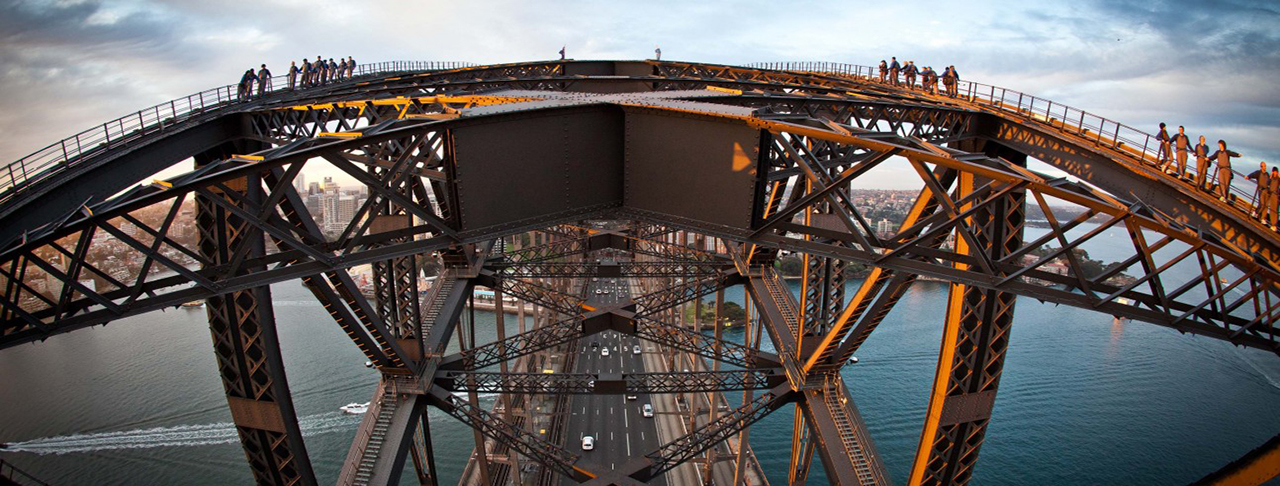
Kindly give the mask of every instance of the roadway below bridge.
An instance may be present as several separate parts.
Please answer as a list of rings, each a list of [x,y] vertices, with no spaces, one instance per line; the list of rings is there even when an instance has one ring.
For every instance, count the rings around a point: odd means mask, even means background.
[[[570,414],[564,435],[566,447],[604,468],[616,469],[633,457],[643,455],[656,449],[663,443],[658,432],[658,418],[644,416],[643,409],[656,395],[643,394],[631,395],[574,395],[570,404]],[[607,331],[580,339],[573,373],[611,374],[641,373],[646,371],[645,353],[658,353],[656,345],[642,342],[638,338],[613,331]],[[610,304],[624,301],[632,295],[626,278],[594,278],[587,284],[588,304]],[[594,442],[593,450],[583,450],[583,438],[590,436]],[[650,484],[669,485],[665,477],[658,477]],[[578,484],[571,479],[563,478],[562,485]],[[682,481],[669,484],[689,484]],[[641,353],[635,353],[639,346]]]
[[[661,446],[689,433],[690,428],[705,425],[710,420],[709,412],[714,403],[722,413],[730,408],[720,392],[690,394],[576,395],[572,400],[565,432],[565,446],[605,468],[616,469],[631,458],[652,452]],[[673,350],[660,345],[614,331],[606,331],[580,340],[574,369],[575,373],[614,374],[684,371],[708,371],[712,369],[703,359]],[[628,278],[597,278],[587,283],[588,303],[607,304],[622,302],[639,293]],[[713,470],[713,485],[734,485],[737,436],[715,447],[716,464]],[[652,480],[650,484],[667,485],[706,484],[704,464],[701,458],[683,464]],[[768,484],[749,447],[743,484],[754,485]],[[582,450],[582,438],[590,435],[594,442],[592,450]],[[643,412],[645,404],[652,408],[652,417],[646,417]],[[566,486],[578,483],[566,478],[561,481]]]
[[[709,413],[713,404],[721,414],[732,410],[721,392],[654,395],[651,403],[658,418],[656,422],[662,443],[666,443],[686,434],[691,430],[691,416],[693,428],[706,425],[710,421]],[[643,356],[645,367],[652,372],[692,371],[712,371],[711,367],[701,357],[678,352],[673,360],[669,358],[672,351],[661,352],[659,345],[648,343]],[[716,459],[711,485],[733,485],[735,476],[735,460],[739,437],[735,435],[728,440],[713,447]],[[666,473],[672,484],[706,484],[704,461],[706,454],[699,458],[681,465]],[[768,484],[751,449],[748,445],[743,485],[764,485]]]

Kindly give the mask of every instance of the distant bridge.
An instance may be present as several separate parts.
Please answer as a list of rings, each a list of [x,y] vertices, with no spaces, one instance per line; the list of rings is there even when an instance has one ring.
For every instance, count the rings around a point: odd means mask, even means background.
[[[535,464],[539,484],[566,478],[597,485],[646,483],[693,459],[711,470],[716,444],[732,439],[730,477],[743,481],[750,423],[794,403],[790,482],[804,482],[815,449],[832,484],[883,484],[889,480],[839,371],[919,275],[951,282],[937,375],[910,479],[911,484],[965,484],[971,476],[995,400],[1017,295],[1096,311],[1280,353],[1277,234],[1249,217],[1245,178],[1226,202],[1154,167],[1156,145],[1149,135],[1093,114],[1007,89],[960,80],[954,96],[879,82],[870,68],[831,63],[786,63],[744,67],[665,61],[555,61],[494,65],[399,63],[365,66],[354,79],[237,102],[228,86],[150,108],[52,145],[0,170],[0,346],[11,346],[195,300],[205,300],[221,376],[254,478],[262,484],[316,483],[294,411],[276,337],[268,283],[300,279],[383,375],[339,479],[342,484],[395,483],[409,458],[423,483],[437,483],[425,406],[435,406],[476,429],[479,452],[487,438],[515,451],[501,464],[477,454],[488,481],[521,479],[520,457]],[[532,432],[514,409],[532,397],[580,394],[727,392],[746,390],[741,407],[721,412],[714,406],[683,435],[612,470],[570,450],[573,442]],[[714,370],[613,376],[510,371],[506,366],[604,331],[621,333],[718,363]],[[333,167],[366,186],[370,196],[336,234],[319,226],[294,183],[306,165]],[[850,185],[876,168],[920,179],[920,194],[894,234],[878,233],[850,197]],[[743,345],[683,327],[680,309],[733,285],[744,285],[758,331]],[[493,343],[472,343],[463,314],[477,285],[535,306],[535,328]],[[1274,440],[1213,478],[1273,477],[1277,458]],[[1087,271],[1075,249],[1103,237],[1128,250],[1125,259],[1097,272]],[[796,300],[772,269],[780,249],[804,254],[801,298]],[[593,301],[585,282],[600,277],[622,279],[646,291],[606,305]],[[87,257],[106,240],[127,247],[137,265],[117,269]],[[1033,203],[1046,215],[1049,231],[1037,239],[1024,238],[1025,208]],[[490,412],[452,392],[501,391],[504,409]],[[845,296],[845,267],[852,262],[874,267],[853,296]],[[374,297],[364,297],[345,269],[373,266]],[[1084,182],[1048,177],[1026,169],[1028,157],[1042,161]],[[161,181],[151,175],[191,159],[195,170]],[[424,299],[417,279],[430,266],[441,274]],[[192,243],[178,236],[184,220],[196,228]],[[458,330],[462,352],[447,356],[445,349]],[[778,354],[758,351],[765,334]]]

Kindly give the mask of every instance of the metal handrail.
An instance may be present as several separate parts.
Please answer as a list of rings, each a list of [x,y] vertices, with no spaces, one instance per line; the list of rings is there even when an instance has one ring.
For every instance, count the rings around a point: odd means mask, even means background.
[[[344,485],[351,485],[355,483],[355,476],[359,469],[359,464],[371,438],[373,429],[375,427],[386,397],[388,380],[379,380],[373,397],[363,417],[343,463],[344,466],[340,472],[337,484]]]
[[[1092,141],[1095,146],[1104,146],[1135,159],[1145,165],[1151,166],[1159,164],[1160,145],[1155,136],[1121,123],[1060,103],[1014,90],[977,82],[957,80],[956,90],[958,97],[967,101],[1039,121],[1063,132],[1079,136]],[[748,68],[811,72],[855,77],[878,83],[878,68],[846,63],[824,62],[770,62],[746,64]],[[1230,192],[1240,201],[1251,202],[1256,184],[1248,180],[1244,173],[1234,169],[1239,164],[1233,164],[1233,181]],[[1213,160],[1209,160],[1206,179],[1216,180],[1216,170]],[[1196,161],[1193,156],[1186,162],[1188,167],[1194,174]],[[1251,204],[1244,207],[1232,205],[1246,213],[1252,209]],[[1179,182],[1195,186],[1193,182],[1187,183],[1178,178]],[[1241,180],[1250,185],[1237,184]],[[1169,154],[1172,160],[1177,154]],[[939,96],[945,96],[940,89]]]
[[[1,482],[7,482],[16,485],[49,486],[48,484],[41,480],[22,470],[15,467],[4,459],[0,459],[0,478],[6,480]]]
[[[226,85],[162,103],[107,122],[49,145],[0,169],[0,203],[12,198],[25,187],[75,165],[79,160],[134,141],[145,135],[166,130],[178,123],[207,112],[257,99],[239,100],[236,85]],[[1158,163],[1159,144],[1151,134],[1070,106],[1014,90],[970,81],[958,80],[956,89],[959,97],[968,101],[1040,121],[1058,129],[1093,141],[1095,145],[1105,146],[1149,165]],[[750,68],[835,74],[873,81],[878,76],[876,67],[834,62],[771,62],[746,64]],[[470,62],[388,61],[357,66],[352,77],[391,72],[447,70],[474,67]],[[1256,184],[1251,184],[1243,172],[1232,170],[1244,184],[1232,184],[1231,192],[1241,201],[1251,201]],[[273,76],[271,93],[290,90],[287,85],[288,74]],[[1216,170],[1210,160],[1209,177],[1216,177]],[[1194,169],[1195,159],[1187,162]],[[1246,212],[1251,208],[1236,207]]]
[[[206,90],[149,107],[88,129],[47,146],[0,168],[0,202],[10,199],[28,185],[37,182],[75,165],[80,160],[129,143],[149,134],[170,129],[174,125],[198,115],[261,98],[256,94],[244,100],[239,99],[237,85],[227,85]],[[389,61],[357,66],[351,77],[391,72],[447,70],[471,67],[475,64],[460,62],[405,61]],[[272,77],[272,94],[288,90],[288,73]]]

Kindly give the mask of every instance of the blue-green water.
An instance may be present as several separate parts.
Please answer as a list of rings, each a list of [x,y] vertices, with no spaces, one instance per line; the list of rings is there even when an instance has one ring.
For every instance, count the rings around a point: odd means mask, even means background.
[[[1190,482],[1232,460],[1280,432],[1280,358],[1142,323],[1115,323],[1110,316],[1020,298],[1000,392],[975,477],[975,484],[1180,484]],[[214,363],[203,310],[176,309],[128,319],[0,352],[0,441],[18,443],[19,452],[2,452],[2,457],[54,484],[243,484],[252,482],[230,420]],[[860,362],[844,372],[894,482],[905,481],[916,446],[936,362],[946,285],[922,281],[910,291],[858,353]],[[338,414],[337,406],[368,400],[377,374],[363,367],[363,356],[297,282],[273,286],[286,367],[311,458],[322,484],[334,481],[359,418]],[[774,484],[785,483],[786,455],[768,452],[788,449],[792,414],[788,407],[752,427],[752,442]],[[431,413],[437,460],[445,478],[457,478],[470,451],[471,433],[449,417]],[[494,337],[492,313],[477,313],[481,340]],[[730,300],[741,300],[741,288],[729,290]],[[809,483],[822,484],[820,472]]]

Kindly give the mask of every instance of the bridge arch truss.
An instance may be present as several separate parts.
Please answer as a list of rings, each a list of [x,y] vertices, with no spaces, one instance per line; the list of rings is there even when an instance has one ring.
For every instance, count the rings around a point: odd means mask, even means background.
[[[645,482],[708,452],[716,442],[737,440],[739,479],[748,425],[787,405],[795,406],[790,481],[803,482],[815,451],[833,484],[888,483],[888,478],[839,371],[918,277],[951,282],[939,362],[910,483],[965,484],[971,477],[996,395],[1018,295],[1078,307],[1280,353],[1277,236],[1236,209],[1146,166],[1145,156],[1082,126],[1008,110],[974,94],[958,98],[885,85],[841,69],[771,69],[653,61],[566,61],[375,73],[327,86],[222,107],[145,134],[128,146],[64,160],[56,173],[5,188],[0,207],[0,346],[12,346],[195,300],[205,300],[229,404],[257,482],[275,484],[315,483],[278,352],[267,284],[299,278],[383,375],[339,481],[345,484],[391,483],[411,461],[423,482],[437,482],[424,408],[436,406],[522,457],[566,477],[598,485]],[[613,471],[526,430],[515,418],[477,407],[476,391],[522,396],[636,392],[743,391],[742,407],[709,415],[704,425]],[[714,371],[613,377],[507,370],[516,360],[605,330],[629,334],[714,361]],[[736,344],[671,323],[674,308],[737,284],[745,286],[758,327],[754,343]],[[492,343],[468,342],[466,302],[478,285],[536,306],[536,328]],[[367,188],[369,197],[341,221],[318,220],[295,184],[300,173],[315,165],[342,172]],[[878,231],[849,188],[886,170],[919,180],[920,191],[895,231]],[[622,303],[599,305],[580,287],[581,280],[605,274],[647,282],[643,292]],[[1123,260],[1099,269],[1077,249],[1116,234],[1129,251]],[[772,267],[781,250],[804,255],[800,298],[787,291]],[[89,259],[105,238],[124,244],[142,265],[121,270]],[[872,268],[853,295],[845,295],[844,267],[855,263]],[[364,296],[346,269],[373,265],[374,295]],[[1045,235],[1026,237],[1028,207],[1045,215]],[[1075,180],[1049,177],[1027,168],[1029,157],[1071,174]],[[162,181],[149,176],[189,159],[195,169]],[[427,267],[440,269],[437,282],[423,298],[418,279]],[[592,263],[600,251],[630,254],[624,263]],[[189,212],[197,230],[177,230]],[[759,351],[766,335],[778,353]],[[444,352],[454,338],[463,351]],[[482,460],[485,478],[497,467]]]

